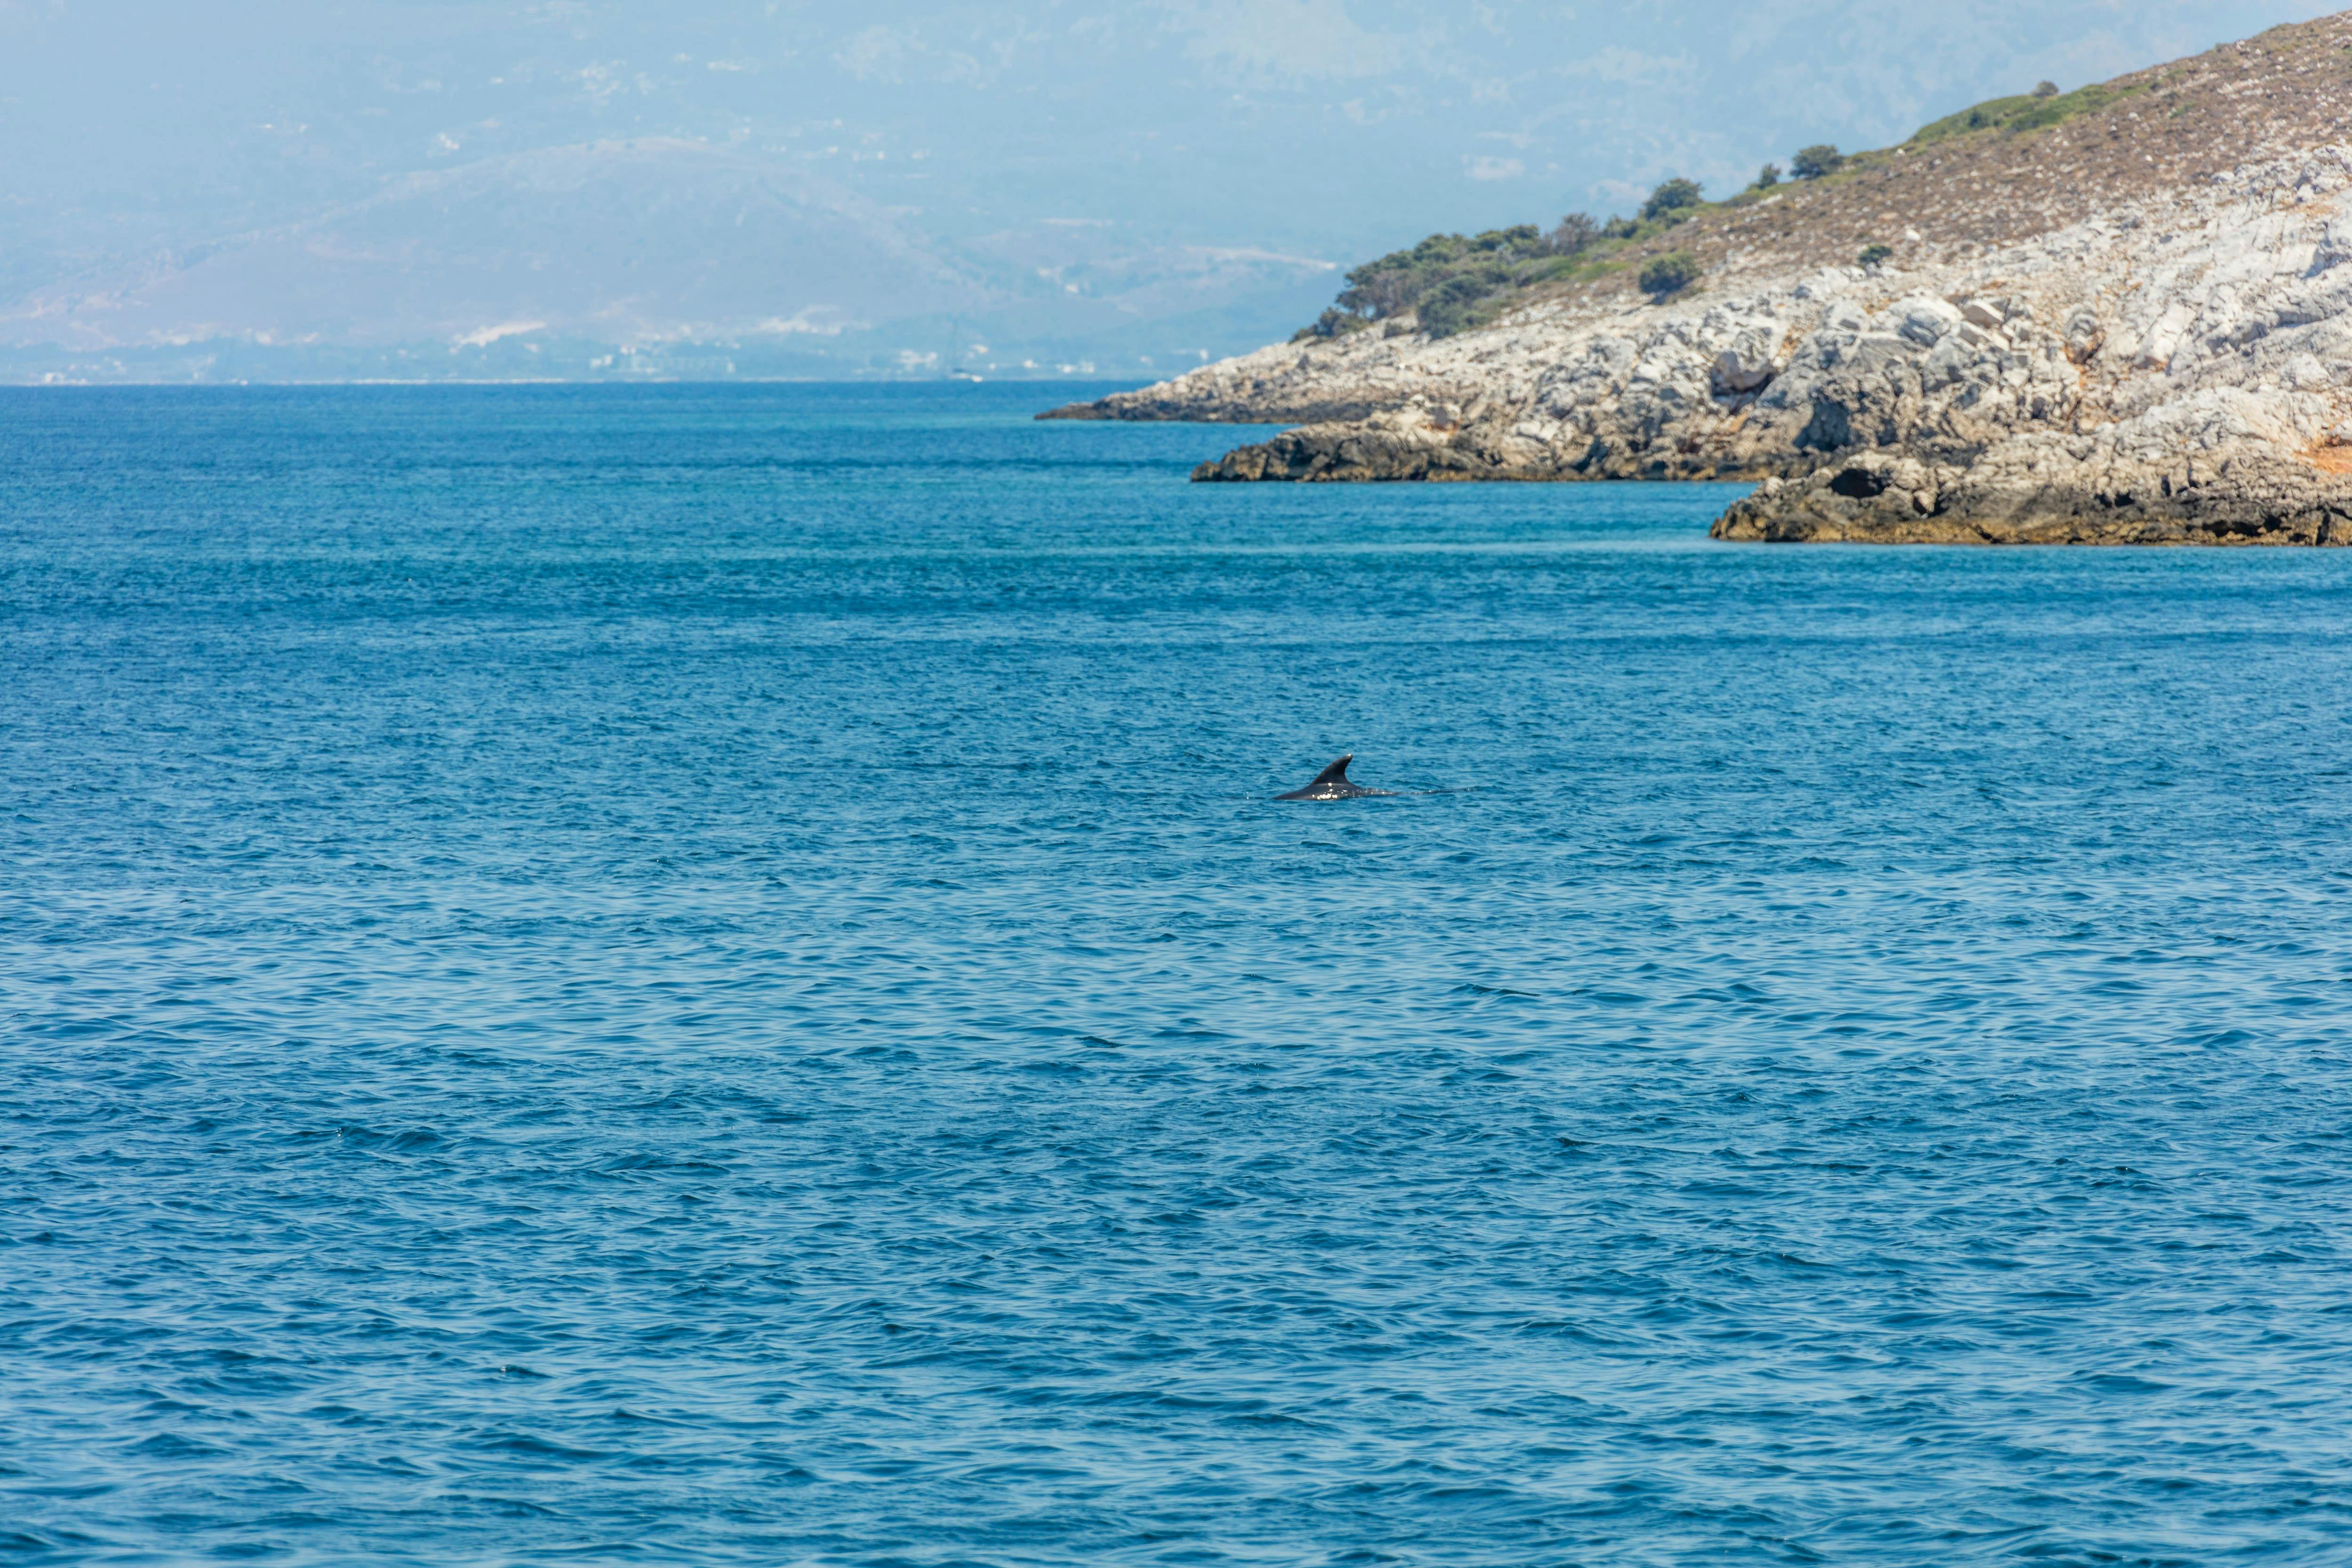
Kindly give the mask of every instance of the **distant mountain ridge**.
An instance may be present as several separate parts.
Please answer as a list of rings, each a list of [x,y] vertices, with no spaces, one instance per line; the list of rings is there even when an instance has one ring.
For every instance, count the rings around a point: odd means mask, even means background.
[[[773,157],[672,137],[553,146],[395,178],[374,194],[296,222],[84,271],[0,308],[0,363],[51,362],[60,380],[205,376],[242,364],[329,377],[386,376],[942,373],[967,363],[997,374],[1093,372],[1067,343],[1074,317],[1098,341],[1181,347],[1196,333],[1185,312],[1213,312],[1232,297],[1297,284],[1312,295],[1335,268],[1318,259],[1194,247],[1156,251],[1119,236],[1060,241],[1045,267],[1012,234],[949,247],[849,187]],[[1072,251],[1095,258],[1072,279]]]
[[[550,148],[396,178],[379,193],[301,221],[43,289],[0,317],[0,332],[14,342],[51,341],[68,348],[119,348],[216,327],[285,343],[330,338],[353,346],[430,337],[453,341],[531,317],[556,332],[667,338],[781,330],[835,334],[883,306],[908,313],[978,305],[985,285],[871,202],[823,177],[703,143],[652,139]],[[677,279],[656,296],[630,277],[658,268]]]

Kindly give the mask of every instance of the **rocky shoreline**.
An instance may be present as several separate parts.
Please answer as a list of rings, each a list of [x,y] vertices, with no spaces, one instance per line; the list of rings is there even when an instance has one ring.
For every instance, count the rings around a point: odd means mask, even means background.
[[[2352,145],[2301,146],[2114,205],[2079,221],[1997,247],[1919,247],[1908,265],[1793,268],[1769,252],[1724,262],[1690,296],[1654,303],[1626,292],[1530,301],[1482,330],[1435,339],[1403,323],[1266,349],[1049,416],[1297,423],[1297,427],[1199,466],[1197,481],[1748,479],[1758,486],[1714,525],[1723,540],[1958,543],[2352,543]]]

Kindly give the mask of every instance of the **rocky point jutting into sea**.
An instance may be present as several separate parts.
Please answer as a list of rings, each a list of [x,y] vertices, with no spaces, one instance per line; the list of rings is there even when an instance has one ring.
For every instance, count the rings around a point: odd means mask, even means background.
[[[1045,417],[1302,423],[1199,468],[1195,479],[1756,479],[1759,487],[1714,525],[1717,538],[1776,541],[2352,543],[2352,13],[2346,12],[2046,101],[2000,100],[1799,184],[1757,189],[1607,250],[1578,275],[1518,289],[1479,325],[1439,337],[1407,312],[1258,352]],[[1700,280],[1669,298],[1646,298],[1634,285],[1644,262],[1673,251],[1696,260]]]

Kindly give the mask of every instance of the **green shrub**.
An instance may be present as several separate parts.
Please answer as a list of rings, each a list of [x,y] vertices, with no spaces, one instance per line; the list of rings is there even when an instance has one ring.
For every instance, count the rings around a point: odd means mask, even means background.
[[[1360,324],[1417,311],[1423,328],[1440,336],[1475,323],[1482,303],[1546,274],[1558,259],[1553,241],[1529,224],[1475,235],[1432,235],[1409,249],[1394,252],[1350,270],[1337,299],[1336,312]],[[1326,334],[1319,319],[1313,335],[1335,335],[1353,328],[1337,324]]]
[[[2146,90],[2145,85],[2137,84],[2117,89],[2095,84],[2064,93],[2019,95],[1988,100],[1923,127],[1909,139],[1909,145],[1923,146],[1957,135],[1981,131],[2023,132],[2057,124],[2081,114],[2097,111],[2124,98]]]
[[[1775,163],[1768,163],[1763,165],[1750,189],[1769,189],[1779,185],[1784,172]]]
[[[1696,281],[1702,272],[1696,258],[1688,253],[1676,251],[1654,258],[1644,266],[1639,275],[1638,283],[1643,291],[1661,300],[1680,292]]]
[[[1618,240],[1634,237],[1639,233],[1640,226],[1635,220],[1620,216],[1612,218],[1602,228],[1601,237],[1604,239]]]
[[[1471,243],[1474,249],[1483,252],[1524,251],[1539,247],[1543,242],[1535,225],[1517,225],[1506,229],[1486,231],[1475,237]]]
[[[1844,164],[1845,158],[1833,144],[1816,144],[1800,150],[1791,159],[1790,173],[1799,179],[1809,180],[1821,178],[1834,173]]]
[[[1335,339],[1363,329],[1371,323],[1364,317],[1334,307],[1325,309],[1315,322],[1293,334],[1290,341],[1295,343],[1307,341]]]
[[[1476,307],[1494,290],[1484,279],[1472,275],[1457,274],[1444,280],[1419,302],[1418,310],[1422,328],[1433,337],[1446,337],[1476,324]]]
[[[1895,254],[1893,247],[1886,245],[1874,243],[1865,247],[1859,255],[1858,263],[1864,269],[1874,269],[1892,258]]]
[[[1640,210],[1640,216],[1646,221],[1654,221],[1701,205],[1703,198],[1701,185],[1685,178],[1676,177],[1666,180],[1655,187]]]
[[[2031,96],[2035,99],[2048,99],[2059,96],[2060,90],[2054,83],[2046,79],[2038,83],[2032,91]]]
[[[1556,256],[1574,256],[1597,241],[1601,234],[1600,225],[1590,215],[1580,212],[1566,215],[1546,238],[1550,249]]]

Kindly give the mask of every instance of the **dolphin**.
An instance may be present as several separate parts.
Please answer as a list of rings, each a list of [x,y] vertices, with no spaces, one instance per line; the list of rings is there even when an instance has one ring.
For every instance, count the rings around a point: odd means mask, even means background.
[[[1275,799],[1281,801],[1320,801],[1391,795],[1391,792],[1364,787],[1349,783],[1346,772],[1352,760],[1351,753],[1343,755],[1325,768],[1306,787],[1278,795]]]

